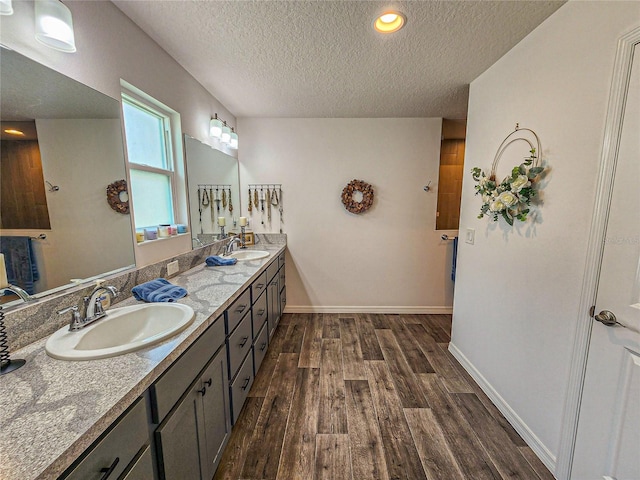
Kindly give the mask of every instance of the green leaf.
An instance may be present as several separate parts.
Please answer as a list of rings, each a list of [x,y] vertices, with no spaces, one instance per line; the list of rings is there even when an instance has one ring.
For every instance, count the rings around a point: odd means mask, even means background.
[[[524,164],[521,164],[518,168],[517,166],[519,174],[524,175],[528,174],[527,173],[527,170]]]
[[[511,226],[513,226],[513,218],[508,214],[506,210],[505,210],[501,212],[503,217],[507,223]]]
[[[486,190],[489,191],[496,189],[496,182],[494,181],[487,181],[485,185]]]
[[[534,177],[538,175],[544,171],[544,167],[532,167],[529,171],[529,175],[533,174],[534,176]]]
[[[519,175],[521,172],[521,170],[522,166],[517,166],[512,169],[512,173],[511,177],[512,179],[516,179]]]

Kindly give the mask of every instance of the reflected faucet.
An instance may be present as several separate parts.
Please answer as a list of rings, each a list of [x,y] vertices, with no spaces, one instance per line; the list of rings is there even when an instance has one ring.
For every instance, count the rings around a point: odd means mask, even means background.
[[[1,289],[3,290],[7,290],[12,292],[18,296],[19,298],[25,302],[28,302],[36,300],[36,299],[21,288],[17,286],[9,284]]]
[[[228,242],[225,247],[225,251],[223,255],[226,256],[230,255],[233,251],[233,246],[237,244],[238,244],[242,247],[241,248],[245,246],[245,244],[242,240],[238,235],[233,235],[235,236],[230,237]]]

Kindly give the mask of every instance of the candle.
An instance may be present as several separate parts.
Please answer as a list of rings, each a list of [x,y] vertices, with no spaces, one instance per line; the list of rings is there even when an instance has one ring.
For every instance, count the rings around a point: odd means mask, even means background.
[[[226,218],[224,217],[218,217],[218,225],[221,226],[225,226],[226,224]]]
[[[246,226],[247,224],[247,217],[239,217],[239,222],[240,226]]]
[[[0,288],[4,288],[8,286],[9,285],[6,272],[4,254],[0,254]]]

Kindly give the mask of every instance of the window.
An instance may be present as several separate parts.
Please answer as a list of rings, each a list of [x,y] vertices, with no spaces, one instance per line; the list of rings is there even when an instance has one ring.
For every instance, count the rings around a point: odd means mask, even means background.
[[[158,106],[123,92],[123,112],[130,183],[129,191],[131,195],[136,229],[166,224],[176,223],[175,187],[175,162],[173,153],[171,112],[165,112]]]

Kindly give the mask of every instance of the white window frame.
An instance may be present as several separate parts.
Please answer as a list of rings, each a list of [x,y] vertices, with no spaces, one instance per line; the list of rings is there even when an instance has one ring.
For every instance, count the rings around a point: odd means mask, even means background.
[[[161,118],[164,132],[164,141],[167,169],[151,166],[130,161],[128,155],[128,150],[125,144],[125,156],[127,163],[127,171],[135,170],[161,174],[167,176],[170,182],[171,196],[171,202],[173,217],[173,223],[180,223],[177,197],[178,195],[176,183],[177,157],[173,140],[175,133],[173,130],[175,127],[172,117],[177,114],[145,94],[132,91],[132,87],[127,88],[123,86],[121,94],[123,106],[123,113],[122,118],[124,135],[126,144],[126,132],[124,114],[124,103],[127,102],[151,114]],[[136,226],[135,217],[135,201],[132,195],[130,199],[132,206],[133,226],[136,231],[147,227],[154,227],[157,225],[152,225]]]

